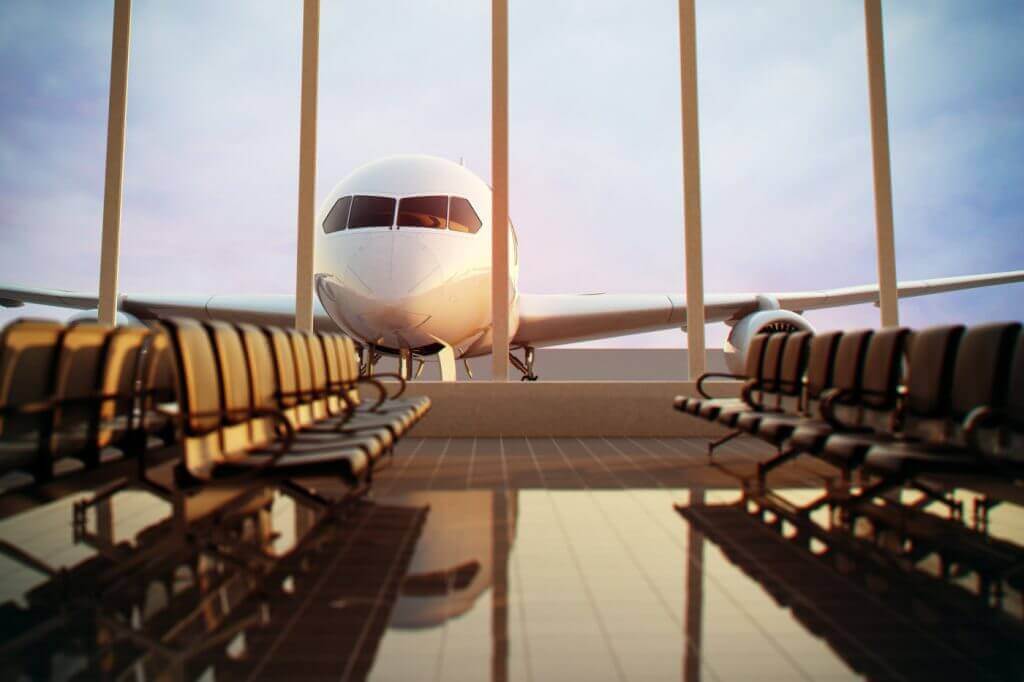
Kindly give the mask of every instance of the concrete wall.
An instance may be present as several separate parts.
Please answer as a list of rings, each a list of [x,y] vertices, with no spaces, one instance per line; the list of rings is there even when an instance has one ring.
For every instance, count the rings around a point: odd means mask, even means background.
[[[612,382],[582,381],[494,382],[481,381],[449,383],[419,381],[408,384],[407,393],[411,395],[428,395],[432,401],[432,411],[411,432],[418,437],[574,436],[617,436],[654,437],[720,436],[724,430],[703,420],[679,413],[671,407],[674,395],[696,395],[695,384],[691,382],[616,381]],[[731,397],[739,396],[739,382],[709,382],[706,386],[714,396]]]
[[[687,351],[683,349],[598,349],[576,348],[547,348],[536,350],[535,371],[543,381],[685,381],[687,377]],[[485,356],[468,361],[475,380],[486,380],[491,378],[491,357]],[[720,349],[709,349],[707,353],[707,371],[725,371],[724,352]],[[440,379],[437,361],[428,361],[421,376],[423,380]],[[386,356],[378,365],[378,371],[397,371],[397,360]],[[459,380],[468,380],[462,361],[457,361],[457,368]],[[509,375],[518,381],[519,373],[513,369]]]

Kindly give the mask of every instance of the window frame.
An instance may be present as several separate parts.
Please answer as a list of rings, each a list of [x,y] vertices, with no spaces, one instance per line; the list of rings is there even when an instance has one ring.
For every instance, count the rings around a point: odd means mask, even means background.
[[[346,223],[346,230],[357,229],[394,229],[396,225],[398,204],[399,204],[399,198],[393,195],[373,194],[354,194],[351,206],[350,207],[348,219]],[[356,201],[359,197],[371,199],[382,199],[389,200],[393,203],[392,207],[390,224],[386,225],[362,225],[356,228],[351,227],[351,213]]]
[[[483,227],[484,223],[472,202],[469,198],[461,195],[449,195],[448,206],[448,230],[455,233],[470,236],[477,235]],[[451,207],[453,199],[460,199],[466,203],[472,212],[478,223],[474,231],[455,230],[451,228]]]
[[[447,231],[449,228],[449,214],[451,199],[451,195],[433,194],[416,194],[396,198],[396,206],[394,222],[394,227],[399,230],[404,229],[423,229]],[[401,205],[403,201],[417,199],[440,199],[445,198],[444,209],[445,213],[443,226],[438,227],[434,227],[419,225],[399,225],[398,218],[401,212]]]
[[[348,229],[348,223],[352,205],[354,202],[354,195],[345,195],[338,198],[334,203],[331,208],[325,216],[321,224],[321,228],[326,235],[334,234]],[[347,210],[345,215],[344,224],[339,229],[328,231],[326,226],[328,221],[340,202],[347,198],[349,199]]]

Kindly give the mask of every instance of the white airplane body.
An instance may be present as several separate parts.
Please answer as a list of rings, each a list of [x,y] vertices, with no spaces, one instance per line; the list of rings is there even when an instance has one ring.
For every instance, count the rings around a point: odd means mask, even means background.
[[[318,303],[316,314],[318,328],[339,328],[370,349],[410,356],[441,355],[442,375],[454,379],[453,357],[467,358],[491,353],[492,337],[490,306],[491,240],[491,190],[484,181],[463,166],[431,156],[393,156],[362,166],[338,183],[321,206],[316,225],[314,277]],[[511,347],[526,349],[527,362],[513,361],[525,376],[532,376],[532,348],[662,329],[687,327],[686,302],[683,294],[522,294],[518,287],[518,242],[510,223],[509,255],[510,325]],[[750,336],[764,329],[814,329],[802,315],[803,311],[879,301],[877,284],[831,290],[779,293],[706,294],[705,321],[728,323],[732,328],[724,349],[731,369],[740,370]],[[294,297],[289,295],[180,296],[122,294],[118,309],[141,320],[177,315],[283,325],[294,322]],[[1024,281],[1024,270],[898,283],[900,298]],[[0,284],[0,305],[13,306],[34,303],[90,310],[97,307],[97,296],[91,294]]]

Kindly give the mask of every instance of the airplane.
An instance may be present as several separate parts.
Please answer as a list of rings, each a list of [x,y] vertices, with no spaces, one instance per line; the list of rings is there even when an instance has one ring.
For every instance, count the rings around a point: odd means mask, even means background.
[[[322,204],[316,222],[314,277],[317,297],[315,315],[317,329],[340,329],[360,343],[368,373],[381,354],[398,355],[403,374],[411,379],[413,357],[437,356],[443,381],[455,381],[455,360],[490,354],[493,342],[490,310],[491,188],[472,171],[452,161],[428,155],[395,155],[360,166],[339,182]],[[687,327],[686,295],[679,293],[625,294],[529,294],[518,291],[519,253],[515,228],[509,223],[510,348],[523,351],[522,359],[510,353],[510,360],[525,380],[535,380],[534,354],[535,348],[641,332]],[[799,292],[706,294],[705,321],[726,323],[732,328],[723,349],[731,372],[740,373],[749,339],[764,330],[814,330],[803,315],[805,311],[879,301],[877,284],[835,289]],[[150,320],[173,315],[287,326],[294,323],[294,295],[226,295],[192,296],[121,294],[118,309],[129,319]],[[92,310],[99,304],[95,294],[0,284],[0,306],[14,307],[29,303]],[[1024,270],[900,283],[897,292],[901,298],[1024,281]]]

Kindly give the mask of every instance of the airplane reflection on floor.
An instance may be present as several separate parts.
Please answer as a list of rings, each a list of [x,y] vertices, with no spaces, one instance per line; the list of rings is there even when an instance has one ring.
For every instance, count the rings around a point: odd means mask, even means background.
[[[171,511],[163,501],[141,492],[119,492],[90,524],[79,544],[69,532],[71,504],[62,501],[0,523],[0,673],[6,679],[270,679],[290,677],[385,680],[718,679],[998,679],[1019,677],[1013,654],[1023,642],[1019,615],[995,611],[958,584],[933,580],[850,552],[820,553],[825,536],[814,542],[747,510],[738,489],[506,490],[418,491],[362,500],[334,519],[281,489],[262,489],[213,528],[200,530],[184,545],[167,533]],[[1019,543],[1024,534],[1019,512],[995,510],[991,532]],[[787,492],[796,497],[814,495],[806,489]]]

